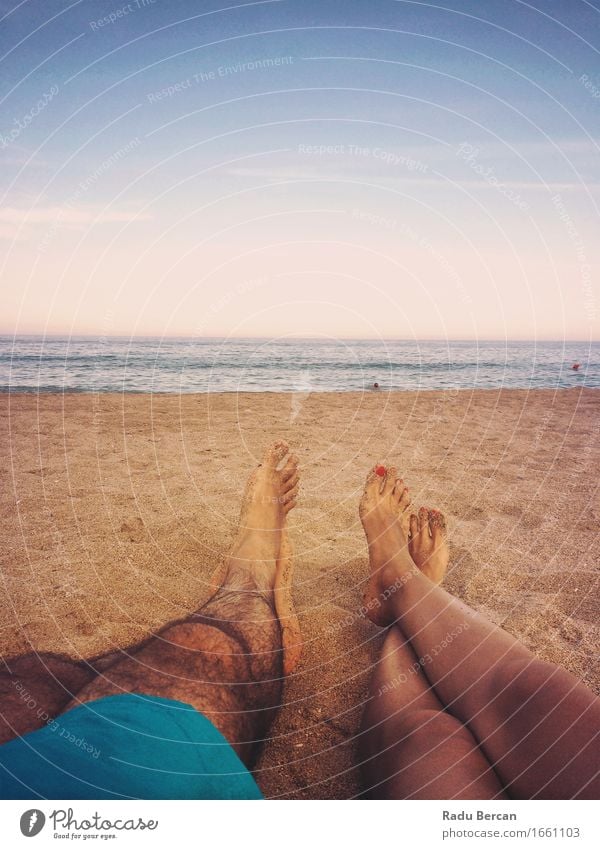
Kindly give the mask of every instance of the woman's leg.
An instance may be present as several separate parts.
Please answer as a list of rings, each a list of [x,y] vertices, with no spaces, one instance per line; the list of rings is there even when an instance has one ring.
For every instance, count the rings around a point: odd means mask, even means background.
[[[409,542],[398,517],[398,492],[404,485],[395,478],[395,470],[390,470],[383,482],[373,470],[368,476],[360,511],[368,542],[372,574],[365,601],[375,612],[373,618],[379,624],[397,623],[410,642],[443,706],[470,729],[510,796],[522,798],[600,798],[600,783],[597,766],[600,761],[600,700],[577,679],[559,667],[538,660],[519,641],[446,592],[414,564],[409,552]],[[424,509],[411,518],[411,551],[418,551],[426,563],[446,541],[440,514]]]
[[[392,627],[386,636],[380,659],[375,668],[370,687],[370,698],[364,713],[359,741],[360,762],[367,797],[379,799],[486,799],[502,798],[504,794],[496,775],[468,729],[444,709],[423,673],[417,658],[398,627]]]

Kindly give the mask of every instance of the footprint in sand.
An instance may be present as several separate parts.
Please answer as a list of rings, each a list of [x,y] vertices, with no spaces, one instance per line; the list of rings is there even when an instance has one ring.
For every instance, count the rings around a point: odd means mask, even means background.
[[[142,519],[139,517],[133,517],[130,519],[123,522],[120,528],[121,533],[125,534],[128,538],[130,542],[139,543],[145,540],[146,534],[145,526]]]
[[[455,509],[455,513],[461,520],[471,521],[480,519],[485,517],[486,512],[482,507],[470,504],[462,508],[458,507]]]

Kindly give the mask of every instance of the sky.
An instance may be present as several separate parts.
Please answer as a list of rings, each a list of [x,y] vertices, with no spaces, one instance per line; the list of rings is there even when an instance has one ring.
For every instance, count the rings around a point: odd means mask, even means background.
[[[441,0],[437,4],[404,0],[279,0],[239,3],[220,0],[66,0],[0,0],[0,333],[253,337],[306,336],[423,339],[588,339],[597,337],[600,200],[600,0]]]

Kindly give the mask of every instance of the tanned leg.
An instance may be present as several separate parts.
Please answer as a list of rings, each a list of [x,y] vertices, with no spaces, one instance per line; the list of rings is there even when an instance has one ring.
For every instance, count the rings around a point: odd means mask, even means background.
[[[245,763],[251,765],[280,704],[283,666],[281,629],[275,610],[274,588],[277,581],[277,565],[286,514],[294,507],[298,488],[297,460],[292,456],[280,471],[280,466],[288,452],[286,443],[276,443],[266,454],[263,462],[250,478],[244,498],[238,535],[226,564],[222,585],[208,603],[187,619],[168,626],[127,658],[116,663],[80,691],[68,707],[118,693],[134,692],[178,700],[191,705],[204,714],[222,732]]]
[[[398,626],[392,626],[386,635],[380,659],[375,667],[370,684],[370,695],[363,715],[359,745],[360,759],[366,797],[382,799],[490,799],[503,797],[501,785],[470,731],[443,707],[426,677],[420,662]],[[388,475],[394,486],[386,491],[387,508],[408,532],[410,515],[408,490],[400,479],[395,477],[396,469],[390,469]],[[370,497],[372,491],[368,490],[361,504],[361,515],[368,533],[373,530],[376,535],[381,528],[373,526],[369,514],[375,505]],[[418,566],[430,570],[445,571],[448,561],[447,552],[437,551],[437,563],[419,558]],[[384,599],[371,596],[368,600],[371,611],[384,610]]]
[[[42,727],[63,710],[78,690],[115,662],[122,656],[122,652],[114,652],[82,661],[76,661],[61,654],[32,652],[24,655],[2,659],[0,670],[0,744]]]
[[[360,510],[368,541],[372,573],[366,599],[383,598],[375,613],[378,624],[397,624],[411,644],[440,702],[458,719],[467,725],[509,794],[517,798],[599,798],[600,728],[600,700],[575,677],[554,664],[541,662],[517,640],[441,588],[414,563],[409,553],[408,540],[396,513],[389,508],[390,494],[396,483],[388,473],[380,492],[380,481],[373,471],[369,476]],[[440,514],[424,508],[411,518],[411,551],[433,562],[446,537]]]
[[[418,659],[398,628],[392,627],[386,635],[380,659],[375,668],[370,687],[370,697],[364,713],[359,741],[360,763],[367,797],[377,799],[491,799],[504,797],[501,786],[493,770],[468,729],[444,709],[424,674]]]

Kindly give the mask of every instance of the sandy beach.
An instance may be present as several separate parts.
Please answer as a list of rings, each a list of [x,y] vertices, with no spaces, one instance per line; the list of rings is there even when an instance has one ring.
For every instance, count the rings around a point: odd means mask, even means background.
[[[30,650],[62,652],[83,659],[139,640],[153,630],[198,608],[208,596],[207,580],[228,549],[234,535],[244,481],[268,442],[286,438],[301,460],[302,492],[289,524],[295,552],[295,597],[305,640],[303,659],[285,687],[284,704],[260,759],[256,777],[265,796],[292,798],[351,798],[361,790],[353,764],[354,744],[369,674],[381,642],[381,632],[359,613],[367,571],[367,551],[356,508],[367,469],[377,460],[394,462],[402,471],[416,505],[436,506],[448,515],[452,560],[446,587],[520,639],[542,658],[560,663],[600,693],[598,600],[600,508],[597,483],[600,464],[600,392],[592,389],[421,392],[208,394],[204,395],[94,394],[0,395],[1,563],[4,585],[0,625],[1,654],[8,657]]]

